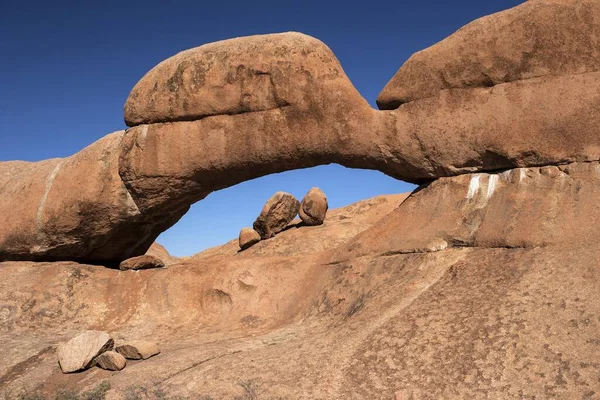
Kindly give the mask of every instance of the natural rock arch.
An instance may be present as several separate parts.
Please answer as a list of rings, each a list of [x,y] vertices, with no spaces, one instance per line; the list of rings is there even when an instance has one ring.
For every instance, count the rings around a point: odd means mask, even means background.
[[[125,121],[132,128],[109,135],[69,158],[48,160],[37,163],[11,162],[0,164],[0,198],[1,202],[0,259],[59,260],[112,262],[143,253],[159,233],[175,223],[192,204],[214,191],[266,174],[333,163],[355,168],[375,169],[413,184],[470,172],[599,160],[600,140],[596,129],[600,124],[600,74],[597,70],[598,43],[587,40],[596,53],[581,53],[578,39],[565,42],[565,35],[556,35],[556,25],[549,16],[559,13],[570,38],[591,38],[600,23],[600,7],[595,1],[531,1],[507,11],[473,22],[447,39],[409,59],[377,99],[388,111],[373,110],[348,80],[335,56],[322,42],[297,32],[232,39],[185,51],[159,64],[135,86],[125,106]],[[487,65],[510,59],[516,53],[528,55],[518,74],[503,77],[503,68],[490,70]],[[504,23],[514,27],[514,42],[505,47],[496,39]],[[549,56],[558,47],[570,63],[557,63]],[[472,64],[471,48],[485,49]],[[586,15],[589,24],[577,23],[578,15]],[[454,75],[445,77],[447,67]]]

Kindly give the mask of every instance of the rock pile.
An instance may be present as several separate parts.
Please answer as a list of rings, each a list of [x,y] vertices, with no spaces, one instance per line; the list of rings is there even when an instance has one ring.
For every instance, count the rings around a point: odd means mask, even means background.
[[[248,248],[262,240],[270,238],[283,231],[298,214],[304,224],[310,226],[319,225],[323,224],[328,207],[327,199],[324,193],[318,188],[315,187],[310,189],[304,198],[301,204],[291,193],[281,192],[277,192],[267,201],[253,225],[253,228],[244,228],[240,231],[239,238],[239,245],[242,251]]]
[[[132,359],[136,360],[149,358],[160,353],[159,347],[155,343],[141,340],[132,341],[121,345],[114,348],[114,341],[108,333],[100,331],[84,331],[68,341],[58,346],[57,353],[59,365],[64,374],[81,371],[88,369],[94,366],[104,369],[114,371],[119,371],[126,367],[126,359]]]

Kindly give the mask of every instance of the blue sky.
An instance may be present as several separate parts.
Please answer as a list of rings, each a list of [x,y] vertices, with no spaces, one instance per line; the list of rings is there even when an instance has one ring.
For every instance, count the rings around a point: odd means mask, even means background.
[[[4,2],[0,15],[0,160],[37,160],[71,155],[106,134],[124,128],[123,105],[130,90],[147,71],[164,59],[182,50],[218,40],[245,35],[291,31],[299,31],[319,38],[334,51],[354,85],[374,107],[377,94],[400,66],[412,53],[434,44],[473,19],[517,5],[523,1],[440,0],[384,1],[305,1],[292,3],[283,1],[101,1],[57,1]],[[300,199],[311,186],[320,186],[328,196],[332,209],[380,194],[410,191],[414,187],[374,171],[351,170],[335,165],[331,165],[267,176],[214,193],[194,206],[178,224],[160,236],[159,241],[176,256],[189,255],[235,238],[242,226],[250,226],[268,197],[278,190],[290,191]]]

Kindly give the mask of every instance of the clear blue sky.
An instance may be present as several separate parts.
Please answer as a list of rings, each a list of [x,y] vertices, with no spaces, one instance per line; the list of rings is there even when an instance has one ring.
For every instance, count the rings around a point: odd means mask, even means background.
[[[130,90],[143,75],[156,64],[182,50],[214,41],[238,36],[289,31],[299,31],[320,38],[334,51],[354,85],[373,106],[378,93],[404,61],[413,53],[439,41],[473,19],[514,6],[522,2],[513,0],[483,1],[479,0],[347,1],[191,1],[56,1],[3,2],[0,13],[0,160],[37,160],[71,155],[106,134],[124,128],[123,105]],[[332,208],[338,207],[380,194],[410,191],[414,187],[373,171],[351,170],[332,165],[268,176],[217,192],[195,205],[179,223],[160,236],[159,241],[175,255],[188,255],[237,237],[240,227],[251,225],[267,198],[278,190],[288,191],[301,198],[311,186],[320,186],[328,196]]]

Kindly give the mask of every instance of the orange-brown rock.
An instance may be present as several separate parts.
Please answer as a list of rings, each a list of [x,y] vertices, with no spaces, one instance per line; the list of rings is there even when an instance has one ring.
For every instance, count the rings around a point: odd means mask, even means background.
[[[303,199],[299,209],[299,216],[305,224],[311,226],[323,224],[328,208],[327,196],[318,188],[315,187],[310,189]]]
[[[598,24],[597,5],[590,1],[538,0],[475,22],[426,52],[428,68],[421,68],[416,55],[388,86],[399,87],[395,82],[410,82],[421,95],[398,95],[413,100],[392,111],[374,111],[354,88],[330,49],[318,40],[298,33],[257,36],[224,41],[189,50],[164,61],[138,82],[126,104],[126,119],[133,128],[107,136],[71,157],[34,163],[14,162],[0,163],[0,260],[72,260],[115,264],[127,258],[144,254],[157,236],[184,215],[190,205],[216,190],[271,173],[332,163],[358,168],[375,169],[409,182],[422,183],[445,177],[481,171],[595,161],[600,160],[600,136],[595,133],[600,125],[600,72],[595,70],[595,30]],[[458,74],[443,88],[429,76],[447,64]],[[496,86],[488,87],[476,80],[489,75]],[[553,47],[567,40],[556,58],[551,57]],[[574,17],[584,15],[585,23],[574,23]],[[520,69],[515,65],[517,59],[524,60]],[[514,73],[503,80],[506,70]]]
[[[114,344],[113,340],[108,333],[99,331],[93,331],[84,331],[68,341],[59,345],[57,349],[58,362],[63,373],[70,373],[80,371],[91,367],[96,357],[106,351],[112,350]]]
[[[97,366],[103,369],[113,371],[119,371],[126,367],[126,358],[118,352],[114,351],[106,351],[95,358],[94,363]]]
[[[145,75],[132,90],[125,105],[125,121],[130,126],[162,122],[199,120],[208,116],[241,114],[251,112],[262,112],[291,106],[298,110],[305,110],[313,106],[315,100],[322,96],[327,89],[338,90],[347,85],[342,71],[335,57],[323,43],[302,33],[289,32],[285,33],[243,37],[211,43],[182,52],[160,63]]]
[[[339,250],[334,260],[351,259],[372,253],[381,254],[401,254],[443,250],[447,247],[530,249],[552,246],[592,246],[596,238],[588,233],[594,231],[600,211],[600,207],[594,199],[600,196],[600,162],[590,163],[575,163],[567,165],[513,169],[498,173],[479,173],[439,179],[411,194],[398,210],[376,226],[358,235]]]
[[[600,24],[600,4],[595,0],[531,0],[511,9],[478,19],[463,27],[449,37],[430,47],[414,54],[398,71],[378,96],[377,103],[381,109],[394,109],[404,103],[438,95],[440,91],[459,88],[492,87],[499,84],[548,76],[575,75],[599,71],[600,62],[600,44],[596,39],[597,29]]]
[[[164,262],[156,257],[151,255],[145,254],[145,255],[129,258],[123,261],[119,265],[119,270],[136,270],[158,268],[163,268],[166,266]]]
[[[260,234],[252,228],[243,228],[240,232],[238,239],[239,246],[242,251],[252,246],[257,243],[261,240]]]
[[[130,359],[138,360],[139,359],[147,359],[160,353],[160,350],[157,344],[153,342],[142,340],[134,340],[118,346],[114,350],[125,357],[125,358]]]
[[[163,247],[160,243],[154,242],[145,254],[153,256],[162,261],[166,266],[171,265],[180,262],[179,258],[171,255],[164,246]]]
[[[520,398],[583,398],[599,391],[597,363],[600,307],[598,292],[600,250],[592,237],[582,245],[573,245],[582,233],[566,231],[572,242],[517,248],[449,245],[445,250],[432,240],[430,249],[406,254],[393,251],[382,253],[375,240],[393,244],[393,238],[417,236],[432,220],[394,230],[383,228],[407,207],[422,193],[421,203],[433,216],[449,211],[450,199],[466,198],[472,179],[466,176],[462,182],[454,179],[425,194],[433,186],[423,187],[405,201],[403,195],[370,199],[339,210],[330,210],[325,224],[287,230],[240,253],[236,240],[185,260],[175,268],[148,270],[143,274],[126,274],[110,269],[72,263],[1,262],[0,267],[1,318],[0,339],[6,349],[0,362],[0,393],[39,390],[51,399],[59,389],[87,391],[106,379],[112,385],[107,397],[124,398],[133,386],[160,390],[170,397],[231,398],[245,394],[240,382],[265,398]],[[84,326],[104,326],[117,338],[150,337],[161,344],[161,358],[152,358],[111,376],[96,368],[74,376],[61,375],[52,346]],[[519,213],[519,195],[527,196],[526,183],[541,187],[550,183],[550,195],[535,201],[547,210],[564,206],[573,212],[572,226],[584,222],[575,213],[590,206],[589,195],[596,178],[583,179],[590,171],[579,170],[580,178],[558,176],[557,171],[530,169],[520,184],[502,181],[487,202],[482,201],[489,188],[484,173],[477,191],[473,184],[473,199],[491,215]],[[376,238],[361,241],[363,255],[332,263],[332,257],[368,228]],[[543,220],[547,231],[560,231],[563,223],[559,217]],[[597,220],[593,207],[580,216]],[[554,197],[562,184],[566,193]]]
[[[73,156],[63,159],[55,159],[34,163],[0,163],[0,170],[9,172],[0,175],[0,260],[7,259],[85,260],[90,261],[124,259],[143,248],[145,250],[152,242],[144,231],[143,225],[148,229],[151,224],[140,222],[140,212],[119,175],[118,166],[120,147],[124,132],[120,131],[106,136]],[[165,221],[160,221],[158,225],[164,225]]]
[[[267,239],[272,237],[283,230],[297,215],[300,205],[299,201],[291,194],[284,192],[277,192],[272,197],[267,200],[260,213],[253,225],[254,230],[259,234],[261,239]]]

